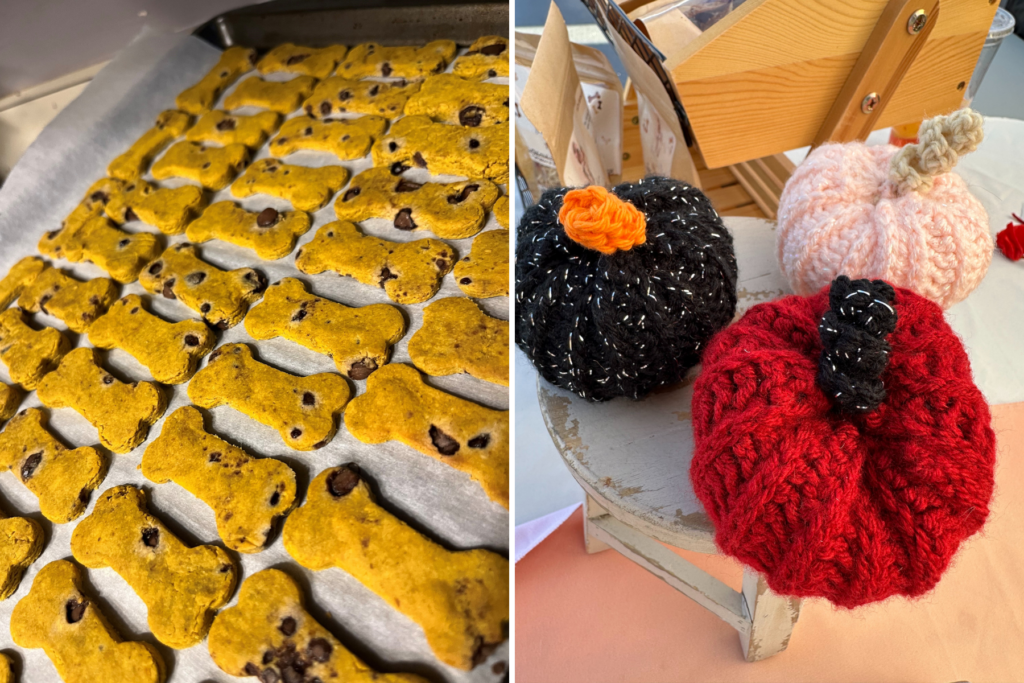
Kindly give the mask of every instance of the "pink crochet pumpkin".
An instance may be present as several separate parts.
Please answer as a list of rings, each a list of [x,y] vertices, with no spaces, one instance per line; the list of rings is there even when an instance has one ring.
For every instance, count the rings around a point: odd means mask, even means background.
[[[964,180],[950,172],[960,156],[975,150],[983,137],[983,117],[967,109],[923,122],[918,143],[901,149],[890,145],[868,147],[862,143],[826,144],[812,151],[790,178],[779,200],[777,258],[794,292],[805,296],[818,291],[841,274],[854,278],[881,279],[912,290],[946,308],[962,300],[981,282],[991,261],[993,246],[987,214],[979,201],[972,196]]]

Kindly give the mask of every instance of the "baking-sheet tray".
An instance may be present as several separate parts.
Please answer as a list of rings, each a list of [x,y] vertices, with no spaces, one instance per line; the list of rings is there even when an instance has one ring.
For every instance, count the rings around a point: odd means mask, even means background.
[[[39,236],[61,224],[92,182],[104,176],[107,164],[147,130],[162,110],[174,107],[174,98],[216,63],[220,51],[197,37],[143,32],[93,80],[79,98],[62,111],[32,144],[0,190],[0,273],[24,256],[36,253]],[[322,469],[356,461],[372,481],[384,506],[449,548],[485,547],[508,556],[509,514],[464,474],[396,442],[370,446],[357,441],[342,425],[330,445],[307,454],[289,450],[274,431],[223,405],[207,412],[207,429],[259,456],[278,457],[296,470],[301,504],[309,481]],[[309,611],[359,657],[380,671],[412,671],[439,681],[494,681],[503,679],[509,654],[507,642],[470,673],[442,665],[433,655],[420,628],[340,569],[312,572],[301,568],[284,550],[278,532],[266,551],[248,556],[230,552],[240,564],[240,581],[266,567],[279,567],[302,582]],[[27,516],[39,521],[47,539],[43,554],[26,572],[16,593],[0,604],[0,649],[14,660],[22,682],[47,683],[60,679],[43,651],[15,647],[8,628],[14,605],[27,594],[37,570],[54,560],[71,557],[69,539],[78,521],[56,526],[40,516],[37,500],[11,473],[0,474],[0,508],[7,516]],[[171,683],[239,680],[220,671],[208,654],[206,643],[176,651],[157,642],[147,628],[145,605],[112,569],[86,570],[86,587],[125,639],[153,642],[167,661]],[[150,509],[188,544],[221,544],[210,508],[174,483],[155,485],[137,470],[145,447],[162,431],[163,419],[152,427],[147,441],[127,455],[110,455],[110,470],[85,513],[90,515],[98,493],[118,484],[137,484],[148,492]],[[299,277],[317,294],[353,306],[391,302],[381,290],[329,273],[309,277],[294,269],[294,254],[323,224],[334,220],[333,201],[315,214],[313,226],[289,256],[274,262],[261,261],[251,252],[217,240],[199,246],[201,257],[221,268],[257,267],[273,282],[288,276]],[[337,372],[331,359],[282,339],[255,342],[247,336],[243,323],[222,333],[219,343],[250,342],[260,359],[293,373]],[[493,408],[508,409],[507,389],[464,375],[426,379],[429,384]],[[96,430],[71,409],[48,410],[51,428],[68,446],[97,445]],[[124,381],[151,380],[148,371],[123,351],[99,351],[103,364]],[[136,283],[122,287],[122,294],[142,293],[153,311],[169,321],[197,317],[179,302],[150,296]],[[330,154],[304,151],[288,157],[288,162],[311,166],[341,163],[354,174],[370,166],[370,161],[340,162]],[[401,306],[409,322],[407,334],[394,348],[392,362],[408,362],[407,341],[419,327],[425,304]],[[383,219],[362,222],[364,232],[400,242],[424,237],[423,233],[401,233]],[[287,202],[260,194],[237,202],[246,208],[290,209]],[[106,276],[91,264],[54,261],[80,279]],[[477,301],[490,315],[508,320],[508,298],[504,297]],[[165,416],[188,403],[185,384],[165,389],[171,397]],[[436,297],[463,296],[450,275]],[[472,239],[448,241],[461,256],[468,253]],[[62,322],[38,313],[35,322],[65,330]],[[76,346],[89,346],[86,336],[65,332]],[[34,391],[22,402],[21,409],[40,405]],[[160,236],[165,245],[186,241],[183,236]],[[212,196],[211,202],[232,198],[227,189]],[[420,182],[430,176],[416,168],[409,175]],[[353,382],[355,396],[365,392],[365,381]],[[156,230],[132,222],[125,230]],[[6,368],[0,367],[0,379],[10,383]],[[491,215],[485,230],[499,227]],[[265,145],[253,159],[269,156]],[[168,180],[163,186],[184,184]]]

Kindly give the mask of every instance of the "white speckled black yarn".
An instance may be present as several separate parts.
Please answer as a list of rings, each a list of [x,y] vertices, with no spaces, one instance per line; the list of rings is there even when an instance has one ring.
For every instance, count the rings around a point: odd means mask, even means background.
[[[679,382],[698,361],[708,338],[731,321],[735,311],[737,267],[731,237],[705,195],[685,182],[652,176],[635,183],[623,183],[611,192],[640,209],[646,216],[646,243],[606,256],[570,240],[557,218],[565,195],[571,188],[552,189],[526,211],[518,227],[516,251],[516,342],[546,380],[594,402],[624,396],[639,400],[658,386]]]
[[[819,325],[819,331],[823,349],[819,366],[818,382],[825,392],[841,410],[853,413],[864,413],[872,411],[885,399],[886,394],[881,376],[888,365],[891,349],[885,338],[896,329],[897,315],[893,302],[895,297],[894,289],[884,281],[861,279],[851,281],[846,275],[837,277],[832,283],[829,294],[830,309],[825,312]]]

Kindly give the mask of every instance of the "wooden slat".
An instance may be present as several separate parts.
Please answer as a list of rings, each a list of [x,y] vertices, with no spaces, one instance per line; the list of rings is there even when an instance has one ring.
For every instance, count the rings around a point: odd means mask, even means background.
[[[749,203],[752,199],[748,192],[740,185],[733,185],[728,187],[709,190],[705,192],[712,204],[719,213],[723,213],[732,208],[740,206]]]
[[[777,214],[778,194],[763,177],[759,174],[754,162],[744,162],[730,166],[740,183],[765,215],[773,217]]]
[[[756,203],[751,202],[751,203],[724,211],[719,211],[721,216],[738,216],[745,217],[768,218]]]
[[[737,179],[729,167],[725,167],[718,169],[705,169],[699,172],[702,186],[704,191],[737,183]]]

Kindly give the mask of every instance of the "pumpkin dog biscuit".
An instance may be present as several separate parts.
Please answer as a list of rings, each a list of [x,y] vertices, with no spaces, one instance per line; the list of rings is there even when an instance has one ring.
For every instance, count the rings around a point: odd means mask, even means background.
[[[219,613],[210,631],[208,642],[209,652],[215,663],[227,674],[240,677],[253,676],[262,681],[343,681],[347,683],[368,683],[375,680],[384,683],[427,683],[421,677],[409,674],[382,674],[375,672],[351,653],[304,609],[302,592],[295,580],[280,570],[266,569],[246,579],[240,590],[238,604]]]
[[[310,230],[312,219],[307,213],[300,211],[279,212],[269,207],[258,212],[250,212],[230,201],[222,201],[212,205],[204,211],[203,215],[189,225],[186,234],[189,240],[200,243],[213,239],[217,239],[254,250],[261,259],[277,260],[291,253],[298,238]]]
[[[413,364],[428,375],[438,376],[465,372],[480,379],[505,386],[509,385],[509,322],[488,316],[472,300],[459,297],[440,299],[424,308],[422,327],[409,339],[408,350]]]
[[[70,235],[91,219],[103,215],[107,204],[115,197],[123,192],[127,183],[121,180],[105,177],[92,184],[81,201],[62,222],[60,230]]]
[[[388,360],[392,346],[400,340],[405,331],[405,320],[398,308],[385,304],[376,304],[358,308],[352,308],[308,293],[302,281],[292,278],[285,278],[269,287],[262,302],[251,310],[245,321],[246,330],[254,338],[260,340],[281,336],[312,350],[332,357],[339,371],[355,380],[363,380]]]
[[[342,569],[423,628],[428,642],[440,661],[467,671],[482,662],[495,647],[505,640],[509,617],[509,561],[492,551],[480,549],[450,551],[426,537],[378,505],[358,469],[351,464],[322,471],[310,484],[305,505],[293,512],[283,527],[284,548],[300,564],[315,571],[335,567]]]
[[[142,297],[131,293],[114,303],[106,314],[97,320],[89,330],[89,341],[96,347],[106,349],[118,348],[127,352],[148,369],[155,380],[165,384],[180,384],[188,381],[196,371],[199,360],[213,349],[216,343],[215,334],[203,323],[196,320],[186,320],[174,323],[167,322],[145,310]]]
[[[180,243],[165,250],[158,260],[152,262],[140,276],[140,284],[152,294],[162,294],[165,298],[176,299],[201,315],[203,319],[222,330],[232,327],[242,320],[250,303],[259,299],[266,286],[266,277],[258,271],[247,268],[224,271],[209,264],[199,258],[195,246],[189,243]]]
[[[301,247],[297,253],[296,266],[302,273],[315,274],[332,270],[368,285],[381,287],[394,302],[406,304],[420,303],[433,297],[437,292],[445,275],[451,271],[456,254],[448,244],[439,240],[427,239],[401,243],[363,235],[352,222],[336,221],[321,227],[312,241]]]
[[[55,369],[71,347],[67,338],[56,329],[45,327],[38,331],[27,324],[24,311],[18,308],[13,308],[0,313],[0,360],[7,366],[9,375],[12,381],[27,390],[35,389],[43,376]]]
[[[94,348],[82,347],[72,351],[65,356],[57,370],[47,375],[38,386],[37,396],[44,405],[51,408],[71,407],[87,419],[98,431],[100,442],[115,453],[128,453],[145,439],[150,426],[160,418],[166,408],[166,395],[152,382],[122,383],[97,364]]]
[[[146,494],[135,486],[125,485],[108,489],[99,498],[92,513],[76,526],[70,541],[71,551],[76,560],[91,568],[110,567],[126,581],[147,606],[149,627],[157,639],[172,648],[183,649],[202,642],[212,622],[214,612],[228,602],[237,581],[237,568],[225,549],[205,544],[190,549],[146,509]]]
[[[39,274],[49,266],[38,256],[29,256],[23,258],[13,265],[6,275],[0,281],[0,310],[5,309],[18,298],[24,289],[32,283]]]
[[[405,115],[426,115],[436,122],[472,127],[497,125],[509,121],[509,85],[470,82],[452,74],[442,74],[427,78],[419,92],[411,97],[405,107]]]
[[[99,486],[105,477],[107,469],[107,458],[94,447],[67,448],[49,432],[45,424],[45,413],[39,408],[30,408],[22,412],[9,422],[4,432],[0,433],[0,468],[9,469],[39,500],[40,511],[51,522],[62,524],[78,518],[86,509],[91,492]]]
[[[10,625],[11,637],[18,646],[25,648],[43,648],[65,683],[95,683],[99,681],[122,681],[134,683],[163,683],[165,679],[165,665],[154,645],[142,642],[123,641],[95,602],[83,592],[81,567],[68,560],[58,560],[43,567],[35,577],[31,590],[14,608]]]
[[[428,170],[435,175],[455,175],[470,178],[484,178],[500,184],[507,183],[509,174],[508,156],[509,134],[508,125],[473,127],[455,126],[433,122],[428,116],[405,116],[393,125],[387,134],[378,140],[371,149],[374,166],[389,167],[396,176],[414,165]]]
[[[465,54],[458,57],[453,64],[452,73],[464,79],[481,80],[489,78],[509,76],[509,62],[508,39],[501,36],[485,36],[476,40]]]
[[[266,54],[257,64],[257,69],[263,74],[282,72],[304,74],[319,79],[324,79],[331,75],[337,65],[346,55],[348,48],[342,45],[333,45],[319,49],[301,46],[290,43],[285,43],[276,47]]]
[[[224,90],[236,81],[239,77],[252,69],[256,62],[257,55],[255,50],[235,46],[223,52],[217,64],[197,83],[179,94],[176,99],[176,105],[179,109],[198,116],[211,109]]]
[[[475,298],[489,298],[499,296],[507,296],[509,292],[509,230],[492,230],[479,234],[471,244],[470,254],[459,261],[454,267],[454,277],[460,288],[466,295]]]
[[[136,180],[144,174],[155,157],[176,138],[185,133],[191,122],[192,117],[188,113],[174,110],[166,110],[159,115],[154,126],[145,133],[125,152],[113,160],[109,165],[107,171],[108,175],[114,178],[126,181]]]
[[[322,120],[333,113],[350,113],[372,115],[378,115],[387,119],[393,119],[402,115],[408,98],[420,89],[419,82],[408,83],[400,81],[387,83],[378,81],[360,80],[352,80],[346,77],[335,76],[321,81],[302,106],[309,116]]]
[[[355,398],[346,410],[345,421],[348,431],[360,441],[373,444],[396,440],[467,474],[481,485],[489,498],[507,508],[509,504],[509,432],[507,411],[492,410],[428,386],[413,367],[401,364],[390,364],[375,372],[367,381],[366,392]]]
[[[312,92],[317,80],[310,76],[299,76],[287,81],[266,81],[257,76],[253,76],[240,83],[224,100],[224,109],[231,110],[246,106],[255,106],[282,114],[288,114],[299,108]]]
[[[488,210],[500,194],[498,187],[489,181],[477,180],[452,183],[417,183],[400,176],[394,176],[388,168],[379,167],[369,169],[357,175],[343,194],[335,201],[334,208],[338,220],[361,221],[370,218],[392,219],[394,227],[403,230],[425,229],[444,239],[459,239],[472,236],[481,230],[486,221]]]
[[[11,661],[7,655],[0,653],[0,683],[15,683],[15,679]]]
[[[236,198],[245,198],[257,193],[265,193],[288,201],[298,210],[311,212],[323,207],[338,190],[348,181],[350,174],[346,168],[339,166],[326,166],[314,168],[286,164],[275,158],[266,158],[252,164],[241,177],[232,184],[231,191]]]
[[[205,188],[212,191],[218,191],[228,186],[249,160],[249,150],[242,144],[232,144],[222,147],[209,147],[202,143],[190,141],[181,141],[172,146],[152,167],[152,176],[159,181],[174,177],[182,177],[197,182]]]
[[[37,559],[43,550],[45,535],[38,522],[28,518],[16,517],[7,518],[0,512],[0,600],[6,600],[18,587],[25,569]],[[0,661],[0,683],[14,680],[10,673],[10,662],[4,658],[5,661]]]
[[[73,279],[58,268],[47,268],[23,291],[19,299],[19,306],[29,312],[42,312],[55,317],[63,322],[73,331],[79,333],[85,332],[96,319],[100,317],[117,297],[118,291],[117,285],[111,279],[97,278],[83,282]]]
[[[210,142],[221,145],[242,144],[251,149],[258,149],[278,127],[281,117],[277,112],[266,111],[250,116],[233,115],[219,109],[205,113],[188,132],[186,136],[189,141]]]
[[[498,222],[501,227],[507,230],[509,226],[509,199],[507,195],[502,195],[495,203],[493,207],[493,211]]]
[[[350,50],[344,60],[337,68],[337,75],[352,79],[358,79],[375,76],[407,78],[419,78],[429,74],[442,72],[455,55],[457,47],[454,41],[446,40],[437,40],[429,43],[422,47],[384,47],[375,43],[360,44]]]
[[[123,284],[134,282],[143,266],[158,255],[161,249],[157,236],[148,232],[128,233],[120,230],[104,216],[96,216],[76,229],[67,226],[45,234],[38,244],[38,248],[43,254],[56,258],[63,258],[71,262],[90,261],[105,271],[115,280]]]
[[[188,396],[196,405],[208,409],[225,404],[278,431],[287,446],[296,450],[307,451],[322,447],[331,440],[337,429],[336,416],[341,413],[351,394],[348,383],[340,375],[324,373],[303,377],[289,374],[256,360],[246,344],[228,344],[218,348],[203,369],[198,372],[188,386]]]
[[[189,223],[196,217],[206,205],[207,200],[202,188],[192,185],[186,185],[176,188],[161,188],[145,181],[139,180],[127,185],[121,192],[113,193],[105,208],[107,216],[115,222],[121,224],[134,220],[139,220],[158,229],[165,234],[172,235],[181,234]]]
[[[183,406],[170,415],[164,423],[161,435],[148,446],[143,456],[141,465],[144,476],[158,484],[174,481],[207,504],[215,512],[218,534],[228,547],[241,553],[257,553],[264,549],[275,518],[285,515],[294,507],[296,495],[296,475],[288,465],[272,458],[254,458],[242,449],[206,432],[202,414],[194,406]]]
[[[16,387],[0,382],[0,424],[14,416],[22,399],[22,392]]]
[[[271,154],[278,157],[285,156],[300,150],[312,150],[330,152],[342,160],[360,159],[369,154],[373,141],[382,135],[387,125],[386,119],[378,116],[364,116],[353,119],[318,121],[309,117],[300,116],[289,119],[281,128],[280,132],[270,143],[269,149]]]

